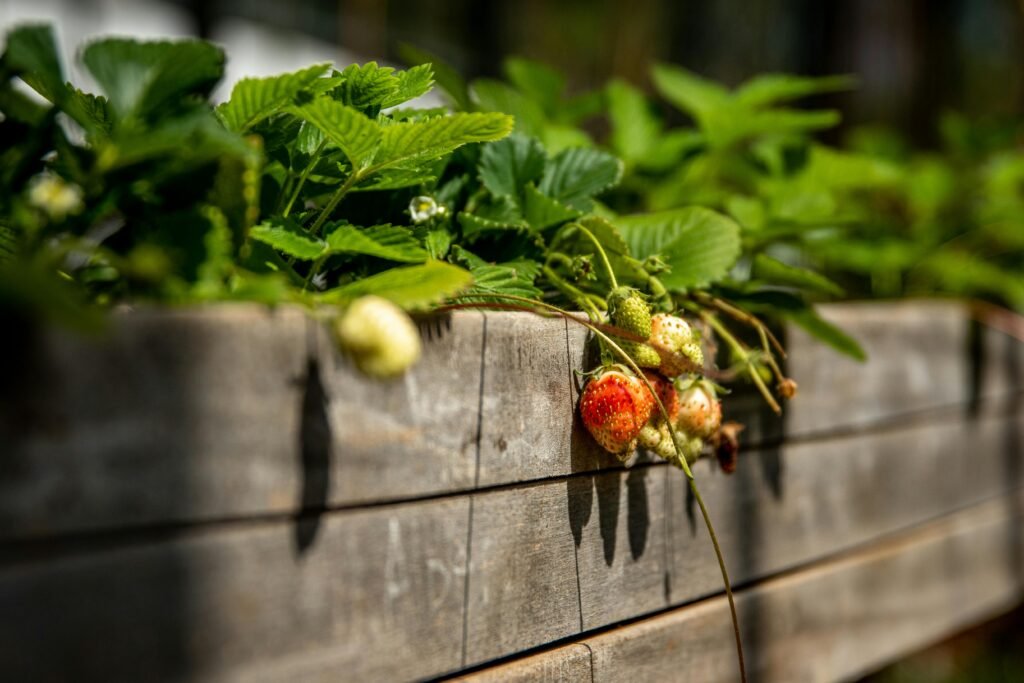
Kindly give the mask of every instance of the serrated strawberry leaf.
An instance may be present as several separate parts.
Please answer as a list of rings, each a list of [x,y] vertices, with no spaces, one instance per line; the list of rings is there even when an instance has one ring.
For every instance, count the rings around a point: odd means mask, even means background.
[[[415,160],[424,161],[445,155],[468,143],[493,141],[504,137],[512,131],[512,119],[508,115],[495,113],[457,113],[449,116],[413,122],[399,122],[383,128],[380,147],[373,161],[373,171]]]
[[[659,277],[667,288],[683,291],[695,287],[707,286],[726,276],[740,254],[741,248],[739,226],[731,219],[714,211],[699,206],[662,212],[619,217],[615,221],[636,258],[641,259],[657,256],[669,266],[670,270]]]
[[[250,228],[249,237],[274,248],[287,255],[302,260],[314,260],[324,255],[328,247],[327,243],[317,237],[310,234],[297,223],[287,218],[275,218]]]
[[[325,238],[329,253],[349,253],[362,254],[399,262],[420,263],[428,261],[428,253],[421,247],[419,242],[408,228],[386,224],[362,228],[345,224],[329,230]]]
[[[544,171],[546,156],[543,146],[537,140],[516,133],[502,140],[483,146],[478,169],[481,182],[494,196],[520,197],[527,183],[534,183],[539,180]]]
[[[142,42],[126,39],[113,38],[96,41],[86,46],[82,53],[82,61],[104,91],[113,110],[121,117],[156,118],[178,110],[193,95],[206,98],[223,74],[225,56],[221,49],[209,42],[193,40]]]
[[[315,126],[326,136],[329,141],[342,150],[354,169],[362,169],[370,164],[382,138],[381,128],[378,124],[357,110],[334,100],[327,96],[321,96],[308,103],[291,107],[296,116]]]
[[[228,101],[223,103],[216,108],[217,115],[228,129],[238,132],[245,132],[264,119],[278,112],[292,101],[298,93],[309,87],[312,83],[323,76],[330,66],[327,62],[293,72],[265,78],[245,78],[236,83]]]
[[[394,268],[342,286],[326,292],[317,298],[326,303],[341,303],[366,295],[376,295],[390,300],[405,310],[422,310],[461,293],[472,285],[473,277],[469,271],[454,265],[438,261],[430,261],[421,265]]]
[[[623,167],[622,162],[610,154],[592,148],[577,147],[564,150],[548,162],[538,187],[541,192],[576,209],[587,212],[591,205],[590,199],[618,183],[622,175]]]
[[[535,231],[540,231],[579,217],[581,213],[577,210],[567,206],[549,197],[538,190],[531,182],[526,185],[524,192],[523,214],[525,219]]]

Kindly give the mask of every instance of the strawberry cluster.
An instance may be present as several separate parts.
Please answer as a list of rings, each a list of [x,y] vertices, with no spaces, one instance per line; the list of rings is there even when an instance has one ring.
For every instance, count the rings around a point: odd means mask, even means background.
[[[649,306],[640,293],[628,287],[619,287],[607,298],[610,321],[616,332],[613,342],[643,370],[643,379],[623,365],[607,363],[590,377],[579,403],[582,421],[595,440],[605,449],[625,461],[638,446],[648,450],[671,462],[694,462],[703,451],[706,441],[716,446],[724,442],[735,448],[735,433],[723,434],[721,406],[714,385],[701,377],[703,358],[699,334],[683,318],[663,313],[652,315]],[[729,467],[722,466],[730,472],[735,463],[733,458]],[[659,399],[664,412],[658,406],[655,396]]]

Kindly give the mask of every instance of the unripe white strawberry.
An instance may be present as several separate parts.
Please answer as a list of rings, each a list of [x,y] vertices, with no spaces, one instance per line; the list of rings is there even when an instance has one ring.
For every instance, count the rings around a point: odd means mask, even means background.
[[[652,316],[651,333],[648,342],[658,352],[661,361],[659,369],[667,377],[676,377],[686,372],[696,370],[703,365],[703,355],[700,344],[699,337],[686,321],[674,315],[660,313]]]
[[[680,409],[677,418],[676,427],[690,435],[700,438],[709,438],[720,428],[722,419],[721,403],[716,398],[713,388],[704,381],[696,381],[679,393]]]
[[[339,344],[353,359],[358,368],[368,375],[379,378],[387,378],[401,375],[419,359],[421,352],[421,344],[418,330],[408,315],[392,302],[377,296],[365,296],[352,303],[336,322],[335,331]]]

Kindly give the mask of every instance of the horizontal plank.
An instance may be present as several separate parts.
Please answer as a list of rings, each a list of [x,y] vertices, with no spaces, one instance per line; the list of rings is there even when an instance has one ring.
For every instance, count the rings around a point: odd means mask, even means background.
[[[384,382],[371,380],[360,374],[349,360],[340,353],[330,332],[318,325],[316,353],[324,394],[320,411],[329,446],[320,458],[328,474],[324,503],[345,504],[400,498],[472,488],[475,484],[480,404],[481,364],[484,342],[484,317],[479,312],[466,312],[451,316],[426,317],[419,322],[424,351],[420,361],[399,379]]]
[[[897,539],[866,548],[850,556],[759,584],[738,594],[737,605],[751,680],[778,681],[826,681],[851,679],[1011,607],[1020,602],[1024,588],[1021,522],[1018,504],[1007,496],[966,510]],[[682,675],[700,681],[736,681],[738,674],[728,608],[724,596],[716,598],[583,641],[593,654],[593,680],[597,683],[628,680],[675,681]]]
[[[704,597],[720,590],[721,578],[702,520],[681,474],[666,465],[571,477],[532,486],[475,494],[468,613],[467,664],[475,664],[571,635]],[[703,460],[695,470],[734,581],[745,582],[802,564],[998,495],[1024,480],[1024,464],[1019,444],[1024,433],[1024,418],[997,415],[847,437],[825,442],[797,443],[744,456],[736,475],[724,477]]]
[[[1024,496],[1002,496],[848,553],[742,589],[736,595],[749,680],[786,682],[849,680],[1014,606],[1024,597],[1024,533],[1021,526]],[[481,683],[494,680],[531,680],[528,675],[536,670],[557,671],[586,662],[592,665],[573,679],[612,683],[627,681],[736,681],[739,676],[729,611],[725,596],[719,595],[574,642],[456,679],[465,683]]]
[[[237,680],[312,680],[315,674],[350,680],[412,680],[461,666],[469,500],[459,498],[407,506],[381,507],[289,523],[277,522],[224,529],[41,561],[20,563],[0,569],[0,668],[8,680],[40,681]]]
[[[591,656],[588,648],[579,644],[564,646],[550,652],[535,655],[503,665],[493,666],[471,674],[451,678],[446,680],[468,683],[559,683],[583,681],[589,680],[591,676]]]
[[[6,343],[23,346],[18,365],[0,381],[0,443],[4,444],[0,467],[0,538],[35,536],[112,527],[294,510],[301,479],[300,432],[307,361],[307,320],[300,310],[251,306],[221,306],[186,310],[142,309],[111,316],[108,333],[98,338],[74,336],[62,330],[24,331],[7,337]]]
[[[678,472],[664,464],[580,475],[515,487],[282,520],[232,524],[107,541],[105,546],[51,544],[30,558],[9,547],[0,564],[0,669],[26,680],[120,680],[169,677],[193,680],[292,679],[405,680],[441,675],[719,592],[717,565]],[[832,441],[800,443],[743,457],[736,477],[716,476],[702,466],[697,471],[736,583],[746,582],[841,551],[1004,493],[1021,475],[1022,416],[992,415],[940,425],[918,424],[877,434],[859,434]]]
[[[380,384],[361,377],[338,351],[327,329],[307,321],[298,309],[269,310],[254,306],[222,306],[182,311],[141,310],[114,316],[111,336],[97,341],[50,330],[32,343],[20,375],[3,382],[0,436],[8,446],[0,471],[0,538],[38,538],[76,532],[269,515],[408,499],[621,468],[616,459],[598,449],[580,424],[575,409],[582,383],[576,372],[593,366],[585,328],[529,314],[464,312],[420,321],[424,360],[400,380]],[[737,395],[726,401],[727,412],[749,425],[742,439],[751,444],[869,429],[933,410],[965,409],[978,396],[997,402],[1023,387],[1020,344],[991,330],[982,335],[985,363],[971,370],[965,308],[947,302],[825,306],[824,314],[862,341],[873,359],[865,365],[846,360],[795,330],[789,332],[789,367],[802,389],[781,420],[768,415],[762,404]]]

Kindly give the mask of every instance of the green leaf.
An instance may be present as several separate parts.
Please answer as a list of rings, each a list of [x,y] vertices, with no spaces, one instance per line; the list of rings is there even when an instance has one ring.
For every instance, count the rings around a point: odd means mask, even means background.
[[[616,223],[635,257],[639,259],[657,255],[670,266],[671,270],[660,277],[662,283],[670,289],[681,290],[707,286],[726,276],[741,252],[740,227],[731,219],[714,211],[700,207],[688,207],[664,212],[618,217]]]
[[[556,71],[544,64],[519,57],[510,57],[505,60],[504,69],[509,81],[524,94],[537,103],[547,112],[553,113],[560,103],[560,98],[566,87],[566,82],[564,77]]]
[[[499,81],[488,79],[477,79],[472,84],[472,90],[479,110],[491,112],[504,112],[514,117],[515,131],[527,136],[539,138],[543,136],[547,117],[539,105],[515,89]]]
[[[662,124],[653,113],[644,94],[624,81],[616,79],[610,82],[606,88],[609,116],[612,126],[610,141],[613,150],[621,157],[630,161],[636,161],[643,158],[660,142]]]
[[[67,97],[63,104],[64,111],[87,131],[109,136],[113,128],[114,116],[108,101],[104,97],[87,93],[75,88],[70,83],[66,85]]]
[[[376,122],[354,109],[335,101],[328,96],[322,96],[306,104],[293,107],[295,114],[316,127],[335,145],[345,154],[354,169],[363,169],[369,165],[382,139],[381,129]]]
[[[714,82],[704,79],[697,75],[680,67],[660,64],[653,67],[652,76],[655,87],[669,102],[698,119],[719,109],[728,104],[731,95],[726,89]]]
[[[487,232],[520,231],[529,231],[530,225],[524,221],[517,205],[512,198],[503,195],[495,198],[488,202],[483,202],[475,208],[472,213],[464,211],[458,214],[458,218],[465,238],[470,241],[477,239],[480,235]]]
[[[26,25],[14,29],[7,35],[7,44],[3,59],[7,66],[16,72],[22,80],[51,103],[61,104],[65,93],[65,88],[62,68],[51,25]]]
[[[841,353],[862,362],[867,360],[867,355],[859,343],[836,326],[820,317],[813,308],[807,307],[802,309],[783,311],[784,315],[805,330],[808,334],[825,343]]]
[[[457,113],[450,116],[415,122],[401,122],[384,128],[381,144],[374,161],[374,170],[401,163],[412,159],[425,160],[442,156],[467,143],[486,142],[503,138],[512,131],[512,119],[508,115],[496,113]]]
[[[589,209],[590,199],[606,189],[618,183],[623,171],[623,163],[610,154],[594,149],[578,147],[564,150],[548,162],[538,189],[545,194],[578,209],[585,211]]]
[[[514,134],[504,139],[483,146],[479,164],[479,175],[484,186],[495,196],[519,197],[527,184],[538,180],[543,172],[546,159],[545,151],[539,141],[518,134]]]
[[[104,91],[112,107],[121,117],[136,116],[142,118],[158,114],[163,115],[168,108],[176,110],[189,95],[207,96],[223,75],[224,55],[221,49],[208,42],[196,40],[145,42],[116,38],[110,38],[88,44],[82,54],[82,61]]]
[[[467,86],[464,80],[454,68],[435,55],[407,44],[400,44],[399,53],[405,63],[412,65],[420,65],[429,64],[432,68],[433,76],[437,84],[448,96],[458,110],[467,111],[472,108]]]
[[[470,269],[474,279],[474,285],[465,293],[464,297],[473,296],[474,299],[486,300],[488,295],[500,294],[511,295],[534,299],[538,299],[542,296],[543,292],[533,284],[539,272],[539,266],[535,262],[524,260],[520,260],[499,264],[487,264]]]
[[[525,197],[523,209],[524,217],[534,230],[540,231],[578,217],[582,214],[578,211],[566,206],[542,193],[531,183],[525,186]]]
[[[840,75],[821,77],[805,77],[786,74],[764,74],[747,81],[733,93],[736,101],[745,106],[756,107],[763,106],[778,102],[802,98],[810,95],[848,90],[856,86],[856,80],[853,76]]]
[[[438,261],[430,261],[422,265],[394,268],[342,286],[321,295],[320,300],[329,303],[340,303],[370,294],[386,298],[406,310],[422,310],[458,294],[473,284],[472,274],[461,267]]]
[[[330,231],[325,237],[330,253],[357,253],[399,262],[420,263],[427,261],[429,255],[420,245],[409,229],[388,224],[363,228],[350,225],[341,225]]]
[[[344,104],[360,110],[368,110],[373,115],[380,110],[382,102],[398,90],[398,78],[394,75],[395,69],[391,67],[379,67],[375,61],[363,65],[353,64],[347,67],[341,72],[342,82],[332,93],[335,98]]]
[[[328,247],[327,243],[317,237],[310,234],[297,223],[287,218],[274,218],[253,227],[248,234],[253,239],[268,245],[292,257],[303,260],[314,260],[324,255]]]
[[[396,72],[396,89],[381,102],[381,108],[387,108],[399,105],[425,94],[432,88],[434,81],[433,67],[429,64],[422,64],[405,71]]]
[[[769,284],[787,286],[823,293],[839,297],[844,294],[843,289],[826,277],[811,270],[787,264],[763,254],[759,254],[754,257],[751,274],[752,278],[764,281]]]
[[[324,62],[302,70],[265,78],[246,78],[241,80],[234,86],[229,100],[218,106],[216,110],[219,117],[229,129],[238,132],[244,132],[262,120],[276,113],[292,101],[296,95],[326,73],[330,65]]]

